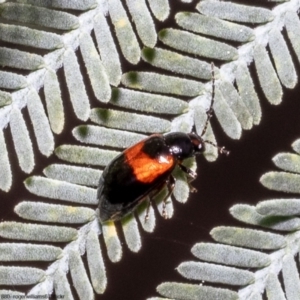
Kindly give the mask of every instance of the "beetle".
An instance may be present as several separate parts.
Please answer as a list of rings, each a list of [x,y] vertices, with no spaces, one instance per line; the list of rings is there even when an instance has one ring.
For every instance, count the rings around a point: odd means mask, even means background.
[[[201,135],[194,133],[172,132],[164,135],[160,134],[154,134],[132,146],[125,150],[110,162],[104,170],[100,178],[97,193],[97,197],[99,201],[99,218],[101,223],[109,221],[117,221],[128,214],[134,211],[137,206],[149,196],[150,200],[148,204],[145,220],[147,220],[150,203],[151,199],[166,185],[169,190],[163,201],[163,217],[168,218],[165,210],[167,198],[172,194],[175,184],[175,179],[172,173],[177,164],[191,179],[196,178],[196,173],[184,166],[182,163],[185,159],[201,154],[205,151],[205,144],[208,143],[217,147],[221,153],[230,154],[226,149],[217,146],[211,142],[203,139],[205,133],[210,119],[212,117],[214,97],[214,75],[212,78],[213,84],[212,93],[212,98],[210,107],[207,113],[207,119]],[[213,64],[212,66],[212,75],[213,75]]]

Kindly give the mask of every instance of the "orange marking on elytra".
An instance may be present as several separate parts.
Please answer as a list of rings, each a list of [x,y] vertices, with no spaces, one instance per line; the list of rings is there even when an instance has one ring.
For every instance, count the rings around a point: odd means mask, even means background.
[[[174,159],[172,155],[162,155],[157,158],[153,158],[144,153],[142,150],[144,143],[143,141],[124,151],[126,161],[131,167],[137,180],[143,183],[151,183],[157,178],[161,175],[173,168],[174,164]]]

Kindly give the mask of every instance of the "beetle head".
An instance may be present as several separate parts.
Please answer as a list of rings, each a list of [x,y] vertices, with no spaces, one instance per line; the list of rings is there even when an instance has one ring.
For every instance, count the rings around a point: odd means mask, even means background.
[[[202,137],[195,133],[189,133],[188,135],[190,139],[191,143],[193,146],[193,151],[194,151],[193,155],[203,154],[204,153],[206,148],[205,147],[205,142]]]
[[[173,132],[166,135],[165,136],[165,141],[167,145],[169,148],[170,153],[174,156],[179,160],[183,160],[190,157],[203,153],[205,150],[205,143],[203,139],[198,135],[194,133],[190,133],[188,134],[180,132]]]

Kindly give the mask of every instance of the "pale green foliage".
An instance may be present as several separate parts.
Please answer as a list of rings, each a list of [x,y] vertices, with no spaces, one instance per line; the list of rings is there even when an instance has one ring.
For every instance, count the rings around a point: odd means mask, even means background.
[[[299,297],[300,289],[300,285],[299,274],[296,263],[294,258],[291,254],[287,254],[284,259],[283,261],[283,265],[282,270],[285,287],[285,288],[287,299],[295,299],[295,300]]]
[[[0,16],[5,19],[17,21],[26,23],[30,22],[37,25],[64,30],[69,30],[77,28],[79,26],[77,18],[69,14],[62,12],[50,9],[23,4],[9,3],[4,3],[2,7],[3,10],[1,11]],[[52,21],[55,19],[55,22]]]
[[[59,48],[63,46],[62,40],[59,35],[53,33],[41,31],[24,27],[12,25],[0,24],[0,39],[4,41],[23,45],[30,46],[43,49],[52,50],[56,48]]]
[[[152,92],[172,94],[186,96],[195,96],[201,93],[204,88],[203,84],[199,83],[199,82],[176,77],[167,76],[154,73],[144,72],[131,72],[122,74],[122,83],[126,86],[135,89],[144,90]]]
[[[230,108],[233,112],[241,125],[242,129],[251,129],[253,124],[253,120],[251,115],[238,93],[234,87],[230,82],[224,80],[220,83],[219,87],[223,97],[226,101]]]
[[[288,153],[280,153],[274,157],[273,160],[273,161],[277,167],[282,169],[285,171],[296,173],[300,173],[300,155],[296,154]]]
[[[110,150],[105,150],[94,148],[81,146],[69,145],[63,145],[55,149],[55,154],[61,159],[66,161],[75,163],[92,165],[101,166],[106,166],[108,162],[112,160],[116,156],[120,153],[119,152]]]
[[[74,299],[73,298],[70,286],[67,278],[65,272],[60,269],[58,269],[54,277],[54,288],[56,295],[64,295],[64,299],[70,300]]]
[[[228,300],[238,300],[239,298],[237,293],[229,290],[228,289],[214,288],[207,286],[203,286],[196,284],[189,284],[169,282],[165,282],[157,287],[157,291],[164,296],[169,297],[173,299],[180,299],[203,300],[213,300],[217,299]],[[188,295],[188,298],[185,296]]]
[[[201,106],[196,103],[199,102],[194,100],[190,102],[190,106],[193,107],[195,114],[195,127],[197,132],[203,132],[205,121],[207,117],[206,109],[208,109],[208,104],[204,107]],[[209,144],[206,145],[206,150],[204,154],[204,155],[208,161],[214,161],[216,160],[218,156],[218,152],[216,148]],[[208,140],[216,144],[217,143],[211,125],[209,124],[205,134],[203,135],[204,139]],[[204,103],[207,102],[207,98],[206,100],[205,97],[201,97],[199,100]]]
[[[80,299],[94,298],[93,292],[104,293],[108,281],[102,256],[103,251],[107,251],[110,260],[115,263],[122,258],[122,243],[112,222],[100,226],[93,209],[83,206],[98,204],[96,189],[102,172],[98,167],[104,167],[126,147],[144,138],[146,134],[174,131],[189,132],[195,128],[200,135],[207,118],[206,112],[211,102],[211,59],[217,59],[219,66],[214,67],[216,94],[214,108],[216,118],[227,135],[238,140],[243,132],[259,124],[262,114],[254,80],[250,72],[251,65],[254,61],[259,83],[268,101],[275,105],[282,101],[283,87],[292,88],[297,84],[297,73],[290,53],[289,44],[300,59],[300,22],[297,13],[300,4],[295,0],[274,4],[272,10],[233,2],[205,0],[195,3],[193,12],[179,11],[174,15],[177,23],[167,28],[160,23],[170,16],[170,5],[177,6],[168,0],[111,0],[59,1],[37,0],[19,0],[0,3],[0,18],[5,21],[0,24],[0,41],[6,42],[5,47],[0,47],[0,66],[11,68],[0,73],[0,107],[0,164],[1,168],[0,189],[8,192],[13,182],[9,154],[13,143],[21,170],[29,174],[39,162],[31,144],[37,145],[38,151],[47,157],[53,154],[64,163],[43,166],[46,178],[32,172],[24,183],[29,192],[39,197],[39,203],[22,199],[14,210],[21,218],[39,222],[86,224],[78,229],[60,226],[10,222],[0,222],[0,235],[5,238],[42,242],[69,242],[64,249],[43,245],[8,243],[0,244],[2,261],[54,261],[46,272],[31,268],[1,267],[0,281],[8,285],[36,284],[29,293],[44,295],[53,290],[67,299],[73,299],[67,272],[71,271],[72,283]],[[216,241],[224,244],[197,244],[191,251],[204,262],[183,262],[178,269],[187,278],[223,283],[234,286],[249,284],[237,292],[198,284],[164,283],[158,287],[159,294],[174,299],[236,299],[259,300],[265,290],[268,297],[296,299],[299,292],[299,276],[293,256],[298,253],[299,199],[275,199],[252,206],[242,204],[231,207],[231,215],[244,223],[264,227],[264,231],[237,227],[217,227],[210,233]],[[285,172],[268,172],[260,179],[264,185],[275,190],[299,193],[300,177],[299,154],[278,154],[274,159],[275,164]],[[123,219],[121,228],[126,244],[131,251],[136,252],[142,247],[141,229],[151,233],[155,229],[156,219],[153,207],[149,207],[149,219],[145,222],[147,204],[145,200],[135,214]],[[190,195],[187,176],[177,169],[174,173],[177,180],[173,197],[184,204]],[[54,134],[62,134],[67,119],[73,114],[79,121],[73,129],[74,144],[55,144]],[[206,160],[213,161],[218,157],[217,148],[207,144]],[[167,192],[165,188],[156,197],[158,214],[163,215],[163,199]],[[203,138],[218,144],[212,127],[210,123]],[[142,58],[142,65],[148,65],[152,72],[136,71],[135,66]],[[175,210],[170,197],[166,206],[167,217],[171,218]],[[62,66],[65,79],[60,81],[55,71]],[[4,139],[8,136],[5,131],[8,124],[11,132],[12,144]],[[294,151],[300,153],[300,140],[293,143]],[[279,285],[278,274],[282,270],[284,289]],[[98,235],[103,233],[105,247],[99,243]],[[68,97],[75,113],[66,110],[68,104]],[[188,161],[187,165],[195,171],[195,161]],[[87,252],[87,267],[80,256]],[[35,48],[45,52],[43,56],[35,54]],[[290,44],[286,40],[281,30],[286,30]],[[24,107],[29,113],[29,122],[24,114]],[[67,98],[61,91],[62,87],[69,93]],[[48,199],[65,203],[46,203]],[[98,125],[81,124],[88,120]],[[172,121],[166,120],[165,114],[173,117]],[[161,43],[156,48],[157,36]],[[197,79],[210,80],[207,84]],[[98,149],[112,147],[118,150]],[[269,250],[262,254],[261,249]]]
[[[107,253],[109,258],[112,262],[116,262],[120,260],[122,255],[122,247],[119,239],[117,234],[115,226],[113,222],[108,222],[102,226],[103,235],[105,242],[107,246]]]
[[[163,297],[165,298],[159,297],[150,297],[152,298],[148,298],[148,300],[173,300],[169,298],[167,298]]]
[[[132,26],[121,2],[117,0],[112,0],[108,2],[109,8],[109,13],[116,32],[117,37],[123,54],[127,60],[133,64],[137,64],[140,58],[140,50],[138,42],[133,30]]]
[[[233,47],[224,43],[216,41],[202,37],[196,35],[185,31],[169,28],[167,29],[163,29],[159,34],[159,39],[165,44],[171,47],[181,51],[206,57],[211,58],[209,59],[217,58],[225,61],[230,60],[234,60],[238,58],[237,50]]]
[[[44,110],[41,100],[35,90],[31,90],[28,95],[27,107],[29,114],[33,127],[35,135],[40,152],[46,156],[49,156],[53,152],[54,148],[54,140],[53,135],[51,131],[49,122]]]
[[[294,174],[286,172],[268,172],[263,175],[260,179],[261,183],[266,187],[274,190],[287,192],[294,193],[300,193],[300,174]]]
[[[138,111],[152,113],[168,114],[172,114],[177,115],[186,112],[188,109],[188,104],[182,100],[180,100],[177,98],[148,93],[136,91],[131,90],[122,88],[118,88],[113,91],[113,95],[111,101],[112,104],[122,107]]]
[[[272,262],[268,255],[257,251],[245,249],[227,245],[220,244],[206,243],[200,243],[193,246],[191,250],[194,255],[198,258],[204,261],[219,263],[227,265],[232,265],[241,267],[252,268],[259,268],[267,266]]]
[[[155,199],[157,208],[160,215],[163,216],[163,208],[164,204],[163,201],[167,195],[168,193],[168,191],[166,187],[165,186],[158,194]],[[172,218],[174,211],[173,203],[171,197],[170,197],[166,199],[165,208],[166,214],[165,218]],[[144,219],[141,218],[141,222],[144,223],[148,223],[148,219],[147,222],[144,222]],[[179,198],[175,198],[179,201],[181,200]],[[144,229],[146,230],[145,227]]]
[[[241,125],[236,116],[230,107],[228,103],[224,98],[220,90],[216,90],[215,101],[214,109],[216,116],[218,119],[226,134],[233,139],[238,139],[241,137],[242,129]]]
[[[208,282],[212,282],[225,284],[236,285],[242,286],[250,284],[254,282],[254,274],[248,271],[246,271],[235,268],[224,266],[207,263],[197,262],[185,262],[180,264],[177,269],[180,274],[184,277],[194,280],[198,280]]]
[[[299,41],[300,33],[300,23],[299,18],[296,12],[291,11],[287,11],[285,17],[285,24],[288,36],[292,44],[294,50],[297,56],[298,60],[300,60],[300,39]]]
[[[175,16],[177,24],[187,30],[195,32],[222,38],[239,42],[247,42],[252,40],[255,38],[253,30],[245,26],[229,22],[212,17],[203,15],[196,13],[187,13],[179,13]]]
[[[299,199],[274,199],[272,200],[259,202],[256,207],[257,212],[261,214],[262,215],[269,216],[267,215],[274,216],[288,216],[299,215],[300,213],[300,203]]]
[[[31,192],[37,195],[60,200],[73,202],[78,203],[93,204],[97,204],[96,195],[96,190],[91,188],[86,187],[77,185],[62,181],[55,180],[37,176],[33,176],[26,179],[24,183],[26,188]]]
[[[61,133],[64,127],[65,118],[64,115],[63,102],[61,96],[61,92],[59,87],[59,83],[55,72],[49,69],[45,77],[44,88],[45,98],[48,116],[51,128],[54,133],[59,134]]]
[[[140,221],[140,223],[143,229],[147,232],[153,232],[155,228],[156,223],[155,220],[154,210],[152,206],[150,206],[147,223],[145,220],[146,214],[147,204],[145,200],[137,209],[138,217]],[[148,198],[147,200],[149,200]]]
[[[194,124],[193,115],[191,111],[188,112],[183,114],[175,118],[172,122],[172,124],[171,131],[176,132],[181,132],[188,133],[192,131],[193,129]],[[207,114],[206,115],[207,117]]]
[[[165,20],[168,16],[170,12],[170,8],[169,3],[167,0],[148,0],[149,5],[152,12],[157,19],[161,21]]]
[[[64,60],[64,71],[67,83],[69,90],[71,102],[73,106],[74,111],[77,117],[82,120],[87,120],[90,112],[90,107],[88,98],[86,93],[85,86],[83,82],[82,75],[79,68],[78,62],[76,56],[73,51],[70,49],[65,51]]]
[[[91,121],[103,126],[108,127],[126,130],[127,131],[146,132],[151,132],[162,133],[170,130],[171,122],[164,119],[150,116],[146,115],[124,112],[116,110],[98,108],[96,109],[92,109],[90,116]]]
[[[98,184],[102,171],[84,167],[80,167],[62,164],[53,164],[46,167],[42,172],[49,178],[68,182],[87,186],[91,186],[96,187]]]
[[[270,273],[267,280],[266,291],[266,293],[269,299],[283,300],[286,299],[280,283],[278,278],[274,273]]]
[[[126,148],[137,143],[146,137],[145,135],[134,133],[113,129],[108,129],[104,127],[89,125],[82,125],[73,129],[72,133],[75,138],[82,143],[88,144],[92,144],[102,146],[108,146],[120,148]]]
[[[34,166],[34,161],[32,145],[26,125],[26,124],[21,113],[18,109],[13,109],[11,115],[10,124],[10,128],[15,148],[19,162],[20,167],[24,172],[29,173],[31,172]]]
[[[1,88],[10,89],[17,89],[25,87],[27,84],[26,78],[24,76],[16,74],[10,72],[0,71],[0,86]],[[0,95],[0,106],[6,105],[11,103],[11,96],[10,94],[6,94],[10,95],[9,100],[5,98],[7,97],[5,92],[1,92]],[[0,52],[1,54],[1,49]]]
[[[257,225],[268,228],[281,231],[287,231],[289,232],[300,228],[300,218],[282,218],[281,220],[277,219],[272,220],[272,219],[258,213],[254,206],[243,204],[238,204],[230,208],[230,212],[232,216],[241,221],[248,224]]]
[[[270,233],[267,232],[239,227],[229,227],[222,226],[216,227],[211,231],[212,238],[217,241],[225,244],[234,245],[255,249],[265,249],[269,250],[274,249],[278,249],[284,247],[286,244],[284,237],[278,234]]]
[[[15,206],[15,212],[21,217],[25,219],[36,221],[50,222],[57,223],[76,223],[74,224],[86,223],[94,219],[95,215],[94,210],[88,208],[82,207],[77,207],[58,205],[48,204],[40,202],[32,202],[24,201]]]
[[[187,176],[177,168],[174,172],[174,176],[176,179],[176,184],[174,190],[174,195],[177,201],[184,203],[187,201],[189,194],[189,187],[187,183]]]
[[[41,68],[44,63],[44,59],[41,56],[34,54],[22,51],[20,51],[16,49],[11,49],[4,47],[0,47],[0,61],[1,65],[6,66],[14,67],[16,68],[28,70],[33,70]]]
[[[72,281],[76,291],[80,299],[93,299],[93,289],[89,281],[85,268],[81,259],[80,253],[76,251],[70,251],[69,260],[70,274],[71,272]]]
[[[138,224],[135,218],[134,219],[132,215],[130,215],[126,217],[121,221],[126,242],[130,250],[134,252],[138,252],[140,250],[141,246],[141,239],[140,234],[138,228]]]
[[[268,54],[265,48],[261,45],[257,45],[254,50],[254,60],[261,86],[264,92],[267,99],[273,104],[278,104],[281,102],[282,94],[282,89],[279,81]]]
[[[140,38],[141,38],[143,44],[148,47],[154,47],[157,41],[157,36],[154,23],[152,19],[151,15],[146,5],[146,1],[144,0],[126,0],[126,3],[130,13],[132,17],[132,20],[135,24],[136,29]],[[143,18],[139,17],[143,15]]]
[[[43,6],[41,7],[55,8],[68,9],[72,9],[76,10],[83,11],[91,9],[96,6],[97,2],[94,0],[86,0],[78,2],[76,1],[67,1],[69,0],[64,1],[60,1],[54,0],[55,1],[41,0],[18,0],[16,1],[20,3],[25,2],[29,4]]]
[[[0,133],[0,159],[1,171],[2,175],[0,178],[0,184],[2,188],[4,191],[8,191],[10,189],[12,182],[12,176],[11,172],[10,163],[8,159],[8,155],[4,137],[3,134],[2,130]]]
[[[253,124],[255,125],[259,124],[261,117],[261,109],[258,97],[255,91],[253,82],[250,74],[246,64],[245,63],[241,63],[237,68],[235,75],[236,75],[236,83],[238,88],[239,94],[243,102],[247,107],[248,110],[251,115],[253,120]]]
[[[196,7],[199,11],[206,15],[211,15],[218,18],[228,20],[240,22],[251,23],[263,23],[271,21],[273,19],[273,15],[271,11],[267,10],[268,9],[252,7],[248,5],[242,5],[234,3],[222,3],[212,0],[207,0],[205,1],[201,1]]]
[[[0,261],[53,261],[61,257],[63,253],[61,248],[47,245],[26,244],[20,243],[2,243],[0,246]]]
[[[2,107],[8,105],[12,103],[12,99],[10,94],[5,92],[2,92],[1,90],[0,95],[0,107]]]
[[[86,247],[87,251],[87,255],[88,265],[91,276],[91,280],[94,290],[99,294],[104,292],[107,284],[107,281],[105,269],[98,237],[98,235],[95,231],[91,230],[88,235],[87,240],[87,245]]]
[[[10,222],[2,222],[0,225],[0,236],[10,239],[25,240],[29,241],[60,242],[67,242],[77,238],[77,230],[73,229],[73,228],[44,225],[24,223]]]
[[[300,139],[299,139],[295,141],[292,145],[293,150],[299,154],[300,154]]]
[[[283,86],[289,88],[293,88],[297,82],[297,77],[292,59],[288,49],[285,41],[282,35],[279,30],[275,29],[270,32],[269,40],[269,44],[272,55],[275,65],[278,76]]]
[[[101,61],[95,46],[90,35],[86,33],[82,33],[80,36],[80,48],[86,68],[96,97],[99,101],[108,102],[111,96],[111,90],[109,84],[108,78],[103,65]]]
[[[193,58],[179,54],[179,53],[167,50],[160,48],[156,47],[152,49],[148,48],[144,48],[141,55],[142,59],[154,66],[165,70],[169,70],[176,73],[193,76],[193,77],[205,79],[211,79],[211,67],[209,63]]]
[[[105,16],[100,12],[95,18],[94,28],[97,44],[100,54],[102,62],[109,80],[110,84],[116,86],[120,83],[121,73],[122,73],[118,53],[111,34],[111,31],[107,23]]]
[[[45,275],[44,271],[36,268],[24,267],[8,267],[0,266],[0,284],[3,285],[27,285],[36,283],[42,280]]]

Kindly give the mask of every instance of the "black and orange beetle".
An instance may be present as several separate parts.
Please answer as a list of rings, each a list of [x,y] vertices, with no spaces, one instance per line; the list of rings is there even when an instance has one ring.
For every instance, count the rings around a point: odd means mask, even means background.
[[[99,217],[101,223],[108,221],[116,221],[133,211],[148,195],[150,199],[155,195],[167,184],[168,192],[163,202],[163,214],[166,218],[165,206],[165,202],[172,193],[175,185],[175,179],[171,174],[177,164],[192,179],[196,178],[196,173],[184,166],[182,162],[186,159],[205,152],[205,143],[214,144],[202,138],[207,128],[208,122],[212,115],[212,109],[214,98],[214,75],[213,80],[212,99],[210,107],[207,113],[207,120],[201,135],[193,133],[172,132],[164,135],[160,134],[154,134],[134,145],[128,148],[110,162],[104,170],[100,179],[97,195],[99,202]],[[221,153],[229,154],[224,148],[218,148]]]

